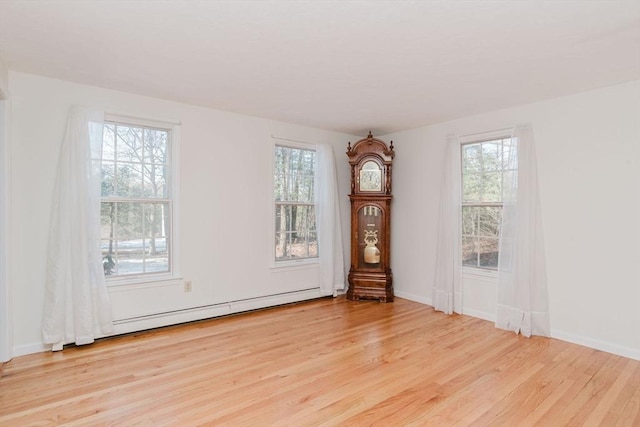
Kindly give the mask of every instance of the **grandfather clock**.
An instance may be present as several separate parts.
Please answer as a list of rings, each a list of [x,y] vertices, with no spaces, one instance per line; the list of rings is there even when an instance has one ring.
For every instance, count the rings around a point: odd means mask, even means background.
[[[352,145],[349,141],[347,149],[351,171],[351,265],[348,277],[349,287],[346,297],[351,300],[368,299],[377,299],[383,302],[391,302],[394,298],[392,275],[390,264],[390,230],[392,187],[392,162],[395,155],[393,141],[389,147],[382,141],[373,137],[370,131],[368,136]]]

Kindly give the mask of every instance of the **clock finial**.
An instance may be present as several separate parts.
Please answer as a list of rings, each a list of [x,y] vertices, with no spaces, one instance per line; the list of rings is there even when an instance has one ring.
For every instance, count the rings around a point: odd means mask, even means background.
[[[371,130],[370,132],[369,130],[368,137],[366,138],[370,139],[374,138],[373,137]]]

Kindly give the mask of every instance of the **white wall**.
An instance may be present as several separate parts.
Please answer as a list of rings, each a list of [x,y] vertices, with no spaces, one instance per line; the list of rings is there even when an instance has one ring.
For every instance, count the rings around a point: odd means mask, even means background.
[[[5,63],[0,59],[0,363],[12,359],[12,332],[11,323],[12,313],[10,288],[8,284],[8,270],[10,265],[8,261],[9,245],[10,234],[8,209],[9,195],[9,155],[8,136],[10,109],[8,86],[8,70]]]
[[[552,335],[558,338],[640,359],[640,81],[627,83],[510,109],[475,116],[423,128],[396,133],[383,137],[394,140],[397,154],[394,166],[393,267],[396,295],[430,303],[433,278],[440,178],[446,135],[452,132],[461,135],[500,129],[527,122],[533,125],[537,148],[542,210],[546,244]],[[488,281],[474,282],[464,280],[463,312],[487,318],[495,313],[495,285]]]
[[[192,281],[194,291],[187,293],[179,281],[129,288],[111,288],[116,319],[207,306],[216,307],[196,310],[163,320],[152,318],[139,321],[136,327],[148,327],[220,314],[319,295],[318,291],[307,293],[299,291],[318,287],[315,267],[287,271],[271,270],[272,221],[272,135],[312,142],[332,143],[338,163],[340,191],[343,196],[344,227],[349,225],[348,208],[349,172],[344,153],[347,141],[354,140],[352,136],[156,99],[10,71],[9,85],[12,96],[12,199],[11,211],[13,219],[12,270],[14,350],[16,355],[42,350],[40,328],[44,289],[47,236],[54,177],[59,149],[69,107],[74,104],[102,107],[108,112],[145,118],[181,121],[180,181],[181,185],[180,221],[182,278]],[[266,297],[251,304],[229,302]],[[268,297],[294,291],[294,297]],[[120,323],[118,331],[125,332],[128,327]]]
[[[4,94],[5,97],[8,93],[8,69],[7,64],[2,60],[4,59],[0,58],[0,92]]]

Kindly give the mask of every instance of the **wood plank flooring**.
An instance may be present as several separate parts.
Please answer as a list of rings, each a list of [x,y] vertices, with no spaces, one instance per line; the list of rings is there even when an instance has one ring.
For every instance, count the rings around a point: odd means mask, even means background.
[[[89,346],[66,348],[63,352],[36,354],[17,358],[5,364],[0,382],[0,423],[1,427],[45,425],[187,426],[194,425],[264,426],[583,426],[640,426],[640,362],[552,339],[537,337],[529,339],[496,329],[492,323],[466,316],[446,316],[420,304],[399,298],[390,304],[330,298],[101,340]]]

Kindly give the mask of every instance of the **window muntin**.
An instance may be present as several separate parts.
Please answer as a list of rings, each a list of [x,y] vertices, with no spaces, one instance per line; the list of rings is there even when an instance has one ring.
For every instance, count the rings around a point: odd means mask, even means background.
[[[499,236],[503,203],[503,185],[505,173],[511,171],[508,165],[512,147],[511,138],[507,137],[468,143],[461,145],[462,180],[462,266],[496,270],[498,266],[499,244]]]
[[[171,272],[172,244],[172,220],[173,202],[170,185],[171,157],[171,130],[116,122],[105,122],[103,135],[102,166],[101,233],[101,243],[104,274],[109,279]]]
[[[275,227],[274,257],[276,262],[309,259],[318,257],[318,246],[317,242],[314,188],[315,167],[316,155],[315,150],[276,144],[274,152],[274,193]]]

